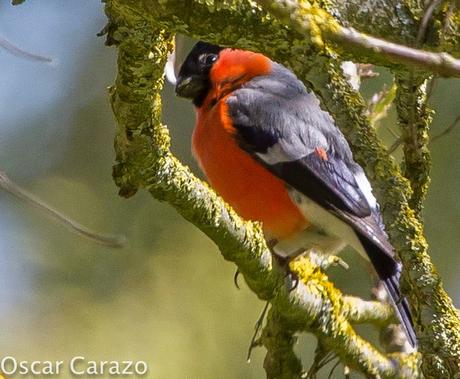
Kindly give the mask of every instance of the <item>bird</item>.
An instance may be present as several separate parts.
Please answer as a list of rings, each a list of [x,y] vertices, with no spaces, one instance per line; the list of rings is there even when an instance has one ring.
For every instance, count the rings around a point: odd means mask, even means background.
[[[240,49],[226,48],[199,40],[193,47],[180,67],[175,88],[177,96],[192,100],[196,113],[196,124],[192,137],[192,152],[211,186],[243,218],[261,222],[266,239],[273,253],[277,256],[288,259],[302,251],[318,250],[323,254],[337,254],[348,245],[369,260],[386,289],[411,345],[416,348],[417,342],[408,301],[401,293],[400,284],[402,265],[396,258],[384,226],[379,204],[373,194],[371,185],[363,169],[354,159],[349,144],[329,113],[322,109],[318,98],[289,69],[260,53]]]

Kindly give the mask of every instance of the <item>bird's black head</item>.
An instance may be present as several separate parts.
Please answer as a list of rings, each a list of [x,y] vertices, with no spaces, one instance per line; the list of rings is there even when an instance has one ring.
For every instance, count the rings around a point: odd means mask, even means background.
[[[186,58],[180,69],[175,90],[177,95],[186,98],[193,99],[193,103],[198,107],[201,106],[210,88],[209,73],[213,65],[218,59],[220,51],[224,48],[215,45],[199,41],[193,48]]]

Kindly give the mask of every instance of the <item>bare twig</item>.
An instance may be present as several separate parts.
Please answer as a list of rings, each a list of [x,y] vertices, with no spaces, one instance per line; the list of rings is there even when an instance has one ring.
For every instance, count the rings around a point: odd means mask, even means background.
[[[313,379],[317,378],[318,372],[325,366],[333,360],[337,358],[336,355],[322,346],[321,341],[318,340],[314,355],[314,360],[310,368],[306,374],[302,376],[302,378],[309,379]]]
[[[0,187],[16,197],[32,205],[43,212],[66,226],[72,231],[97,243],[103,245],[116,248],[123,247],[126,243],[126,238],[123,236],[118,236],[104,235],[96,233],[84,226],[76,222],[60,212],[51,207],[27,191],[22,188],[8,177],[5,172],[0,171]]]
[[[388,149],[388,153],[391,154],[402,144],[402,138],[400,137],[398,137]]]
[[[441,132],[438,134],[431,137],[431,142],[434,142],[453,131],[459,124],[460,122],[460,116],[456,116],[458,117],[447,127]]]
[[[443,0],[433,0],[428,3],[428,4],[425,10],[424,14],[420,23],[416,39],[416,43],[418,47],[419,46],[423,43],[426,36],[427,27],[435,9]]]
[[[341,363],[339,359],[338,359],[336,363],[334,364],[329,373],[327,379],[331,379],[334,372],[339,365]]]
[[[8,52],[16,56],[24,59],[29,60],[46,63],[52,63],[53,59],[49,57],[44,56],[28,52],[16,46],[4,38],[0,36],[0,47],[7,51]]]

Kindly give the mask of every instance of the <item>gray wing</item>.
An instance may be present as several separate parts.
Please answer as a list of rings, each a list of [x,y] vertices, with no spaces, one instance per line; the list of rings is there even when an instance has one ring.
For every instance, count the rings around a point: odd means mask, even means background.
[[[289,185],[339,217],[354,229],[373,265],[387,289],[410,341],[416,347],[416,338],[407,299],[402,298],[399,282],[402,266],[394,259],[394,252],[384,228],[378,205],[372,193],[370,185],[362,169],[353,159],[348,143],[335,125],[329,114],[321,110],[318,99],[306,90],[304,86],[290,71],[279,65],[273,63],[273,72],[268,76],[256,77],[235,92],[227,101],[229,114],[237,131],[236,137],[241,147],[273,173]]]
[[[335,125],[329,114],[321,110],[318,99],[312,94],[307,92],[303,84],[289,71],[280,65],[274,64],[272,73],[268,76],[256,77],[235,92],[227,101],[230,116],[237,131],[236,137],[241,147],[265,165],[268,169],[294,188],[326,208],[342,210],[359,217],[369,216],[375,204],[368,182],[360,166],[354,162],[347,142]]]

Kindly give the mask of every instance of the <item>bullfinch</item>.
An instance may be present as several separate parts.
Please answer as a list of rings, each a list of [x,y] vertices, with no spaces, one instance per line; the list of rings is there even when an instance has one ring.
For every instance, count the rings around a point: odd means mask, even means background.
[[[417,345],[408,303],[401,295],[400,285],[401,265],[396,259],[383,224],[379,207],[363,169],[354,160],[348,143],[330,115],[321,109],[319,101],[290,70],[261,54],[242,50],[225,48],[199,41],[191,51],[180,68],[176,86],[176,95],[192,100],[196,110],[196,126],[193,133],[192,144],[193,153],[212,187],[244,218],[262,222],[264,232],[274,254],[287,258],[301,251],[318,250],[325,254],[335,254],[348,245],[369,259],[386,288],[411,344]]]

